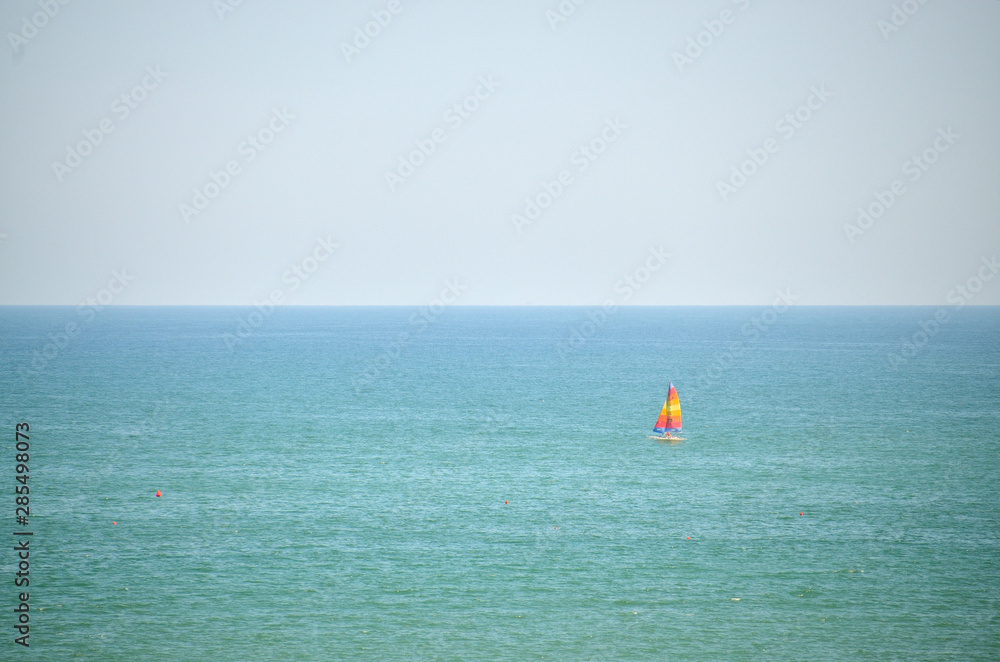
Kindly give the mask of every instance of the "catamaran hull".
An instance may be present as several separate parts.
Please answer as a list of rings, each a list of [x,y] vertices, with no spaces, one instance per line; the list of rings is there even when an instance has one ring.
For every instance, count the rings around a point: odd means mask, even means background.
[[[648,438],[653,440],[671,442],[680,441],[684,441],[687,439],[673,436],[671,437],[664,437],[648,436]]]

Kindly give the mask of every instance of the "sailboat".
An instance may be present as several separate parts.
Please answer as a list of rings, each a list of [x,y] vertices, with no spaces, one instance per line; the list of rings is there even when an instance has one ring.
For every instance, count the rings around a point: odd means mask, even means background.
[[[679,433],[682,428],[681,411],[677,392],[672,382],[668,382],[669,386],[667,396],[653,430],[653,433],[661,436],[651,436],[648,438],[664,441],[683,441],[684,439],[674,435],[674,433]]]

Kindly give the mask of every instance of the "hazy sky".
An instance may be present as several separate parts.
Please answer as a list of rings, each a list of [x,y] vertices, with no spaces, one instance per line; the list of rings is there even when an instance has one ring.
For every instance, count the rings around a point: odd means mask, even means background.
[[[426,304],[450,285],[459,304],[767,304],[783,289],[807,304],[948,304],[949,293],[961,284],[976,288],[971,304],[1000,304],[1000,281],[987,264],[1000,250],[1000,1],[845,0],[821,3],[786,0],[651,1],[574,0],[295,2],[176,0],[162,3],[7,0],[0,9],[7,56],[0,57],[0,304],[77,304],[109,287],[116,304],[250,304],[277,292],[289,304]]]

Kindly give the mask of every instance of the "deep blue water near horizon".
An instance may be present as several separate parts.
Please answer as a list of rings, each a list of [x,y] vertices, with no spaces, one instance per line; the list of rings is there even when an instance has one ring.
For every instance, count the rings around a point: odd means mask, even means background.
[[[31,649],[13,645],[15,560],[8,544],[0,557],[1,659],[178,660],[525,660],[997,660],[1000,645],[1000,308],[962,308],[893,370],[888,359],[936,308],[792,308],[751,329],[767,308],[623,308],[590,327],[587,308],[448,308],[425,326],[412,308],[280,308],[230,351],[225,339],[253,309],[206,307],[108,308],[89,321],[71,307],[0,307],[2,493],[14,493],[14,423],[31,423]],[[680,392],[686,442],[665,445],[647,439],[670,380]],[[71,320],[81,329],[48,359],[35,356]],[[14,502],[10,496],[1,534],[12,540]],[[563,344],[574,330],[583,332],[569,352]]]

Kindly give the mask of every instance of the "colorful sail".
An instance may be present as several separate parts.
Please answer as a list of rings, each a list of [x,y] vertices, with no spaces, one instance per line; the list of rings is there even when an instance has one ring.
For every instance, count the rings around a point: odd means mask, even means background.
[[[667,432],[677,432],[681,431],[681,412],[678,395],[676,390],[671,381],[670,383],[667,397],[653,430],[657,434],[663,434]]]

